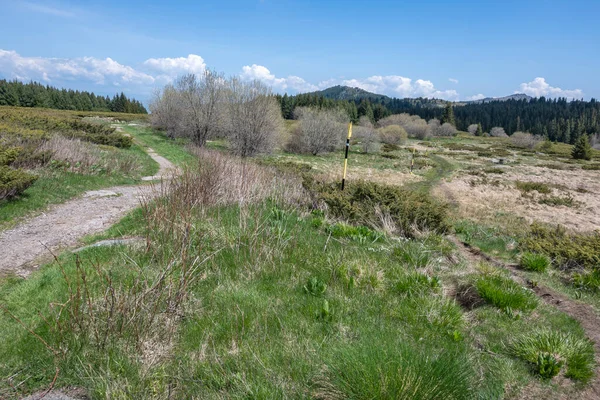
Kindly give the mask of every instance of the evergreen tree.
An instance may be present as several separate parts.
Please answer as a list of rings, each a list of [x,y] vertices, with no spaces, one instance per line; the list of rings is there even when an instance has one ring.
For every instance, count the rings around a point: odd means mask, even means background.
[[[456,122],[455,120],[453,107],[451,102],[447,102],[446,105],[441,121],[442,124],[446,123],[450,123],[451,125],[456,126]]]
[[[592,158],[592,148],[589,142],[587,135],[581,135],[577,140],[572,150],[572,158],[576,159],[591,160]]]
[[[475,135],[478,136],[483,136],[483,131],[481,123],[478,123],[478,125],[477,130]]]

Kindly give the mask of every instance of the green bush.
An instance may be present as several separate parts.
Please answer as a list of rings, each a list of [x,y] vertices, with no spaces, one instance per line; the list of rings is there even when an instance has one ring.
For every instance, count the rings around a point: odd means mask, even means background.
[[[341,191],[338,183],[320,183],[305,178],[304,184],[317,200],[323,200],[328,206],[331,214],[357,224],[373,226],[381,224],[380,215],[389,215],[395,224],[400,233],[408,237],[413,237],[416,231],[432,231],[438,233],[446,233],[450,227],[447,220],[448,205],[436,200],[427,193],[408,190],[399,187],[361,181],[348,184],[345,190]]]
[[[587,339],[578,337],[571,333],[566,333],[547,330],[541,330],[520,337],[512,342],[508,347],[511,354],[531,364],[535,368],[535,372],[545,379],[549,379],[558,374],[562,367],[566,362],[567,370],[565,376],[575,380],[586,382],[593,376],[595,362],[593,344]]]
[[[0,200],[9,199],[19,195],[35,182],[38,178],[36,176],[25,172],[21,170],[16,170],[6,166],[0,166]]]
[[[4,146],[0,145],[0,166],[5,165],[9,165],[17,159],[22,152],[22,148],[15,146]]]
[[[532,182],[516,181],[515,184],[517,189],[524,193],[528,193],[532,191],[536,191],[542,194],[547,194],[551,193],[551,188],[547,184],[538,182]]]
[[[572,284],[577,288],[592,292],[600,292],[600,269],[594,269],[594,270],[582,272],[574,273],[572,277]]]
[[[131,147],[132,143],[132,138],[128,136],[123,135],[119,133],[95,133],[79,132],[75,132],[69,135],[72,138],[76,138],[96,144],[106,145],[121,148],[127,148]]]
[[[550,259],[546,255],[526,252],[521,255],[520,266],[524,269],[529,271],[540,272],[545,272],[550,264]]]
[[[509,278],[496,275],[485,275],[476,280],[476,287],[479,294],[485,301],[499,308],[504,309],[509,308],[515,310],[527,311],[535,309],[538,303],[536,295],[529,290],[522,287]]]
[[[365,226],[353,226],[341,223],[335,223],[337,224],[330,225],[327,229],[330,234],[334,237],[339,238],[347,238],[358,241],[362,243],[371,242],[376,242],[382,238],[382,234],[379,233]]]
[[[535,253],[544,254],[551,258],[558,267],[571,269],[572,268],[589,268],[591,269],[600,267],[600,233],[596,232],[587,234],[568,233],[563,227],[559,226],[554,228],[535,223],[530,226],[530,231],[525,237],[520,240],[520,246],[522,250]]]

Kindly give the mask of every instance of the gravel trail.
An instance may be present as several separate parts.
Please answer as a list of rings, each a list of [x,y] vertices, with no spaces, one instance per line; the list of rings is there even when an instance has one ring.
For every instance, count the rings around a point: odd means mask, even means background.
[[[99,190],[86,192],[83,196],[52,207],[44,213],[25,221],[14,228],[0,233],[0,275],[12,273],[25,277],[35,270],[40,261],[48,260],[53,252],[76,245],[81,237],[103,231],[115,223],[128,212],[140,205],[141,199],[145,196],[153,196],[153,188],[148,185],[140,186],[122,186]],[[158,174],[154,176],[141,178],[145,181],[158,180],[162,178],[166,178],[176,170],[175,166],[169,161],[148,148],[147,152],[160,166]]]

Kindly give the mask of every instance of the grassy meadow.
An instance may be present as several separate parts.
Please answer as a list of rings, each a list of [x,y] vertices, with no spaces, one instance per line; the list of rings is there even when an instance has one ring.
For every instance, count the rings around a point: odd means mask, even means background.
[[[247,160],[229,157],[225,141],[209,142],[205,150],[172,140],[144,125],[125,125],[121,128],[135,140],[127,150],[143,159],[138,143],[183,166],[181,177],[162,185],[163,197],[145,203],[103,234],[82,239],[86,243],[117,237],[142,237],[142,244],[90,248],[76,254],[65,252],[26,279],[7,277],[0,280],[0,378],[0,398],[15,398],[51,387],[81,387],[94,399],[255,399],[500,399],[577,397],[595,377],[595,348],[578,321],[539,299],[530,286],[520,284],[504,269],[469,257],[450,239],[454,236],[499,259],[518,264],[531,281],[543,283],[572,298],[600,308],[594,265],[598,242],[591,229],[597,215],[598,171],[589,168],[599,161],[572,162],[568,145],[554,144],[543,151],[515,148],[508,139],[469,137],[414,139],[392,149],[377,146],[366,154],[355,141],[350,150],[348,186],[343,194],[335,188],[341,177],[343,152],[311,156],[280,152]],[[105,177],[88,180],[78,190],[108,183]],[[564,221],[565,230],[559,232],[545,225]],[[136,177],[116,175],[114,185]]]

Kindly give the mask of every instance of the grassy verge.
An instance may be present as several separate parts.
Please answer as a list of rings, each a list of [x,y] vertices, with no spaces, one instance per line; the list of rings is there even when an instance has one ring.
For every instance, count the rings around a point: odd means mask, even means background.
[[[169,139],[164,135],[147,126],[141,125],[123,125],[122,127],[124,131],[132,135],[142,146],[151,148],[160,155],[177,165],[182,165],[194,160],[194,156],[185,150],[184,146],[186,142],[179,140],[173,140]]]

